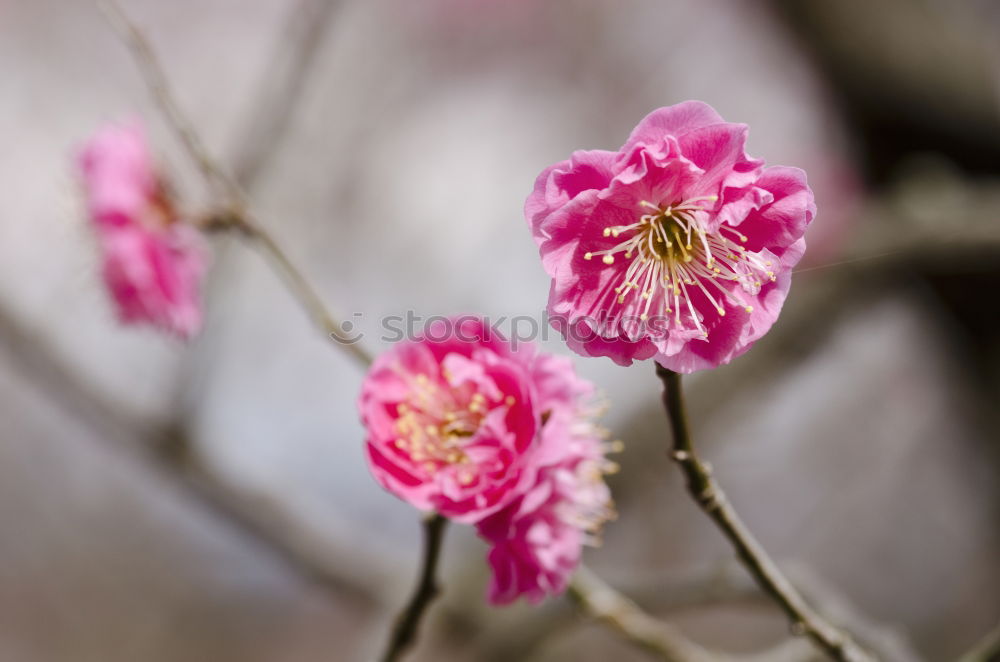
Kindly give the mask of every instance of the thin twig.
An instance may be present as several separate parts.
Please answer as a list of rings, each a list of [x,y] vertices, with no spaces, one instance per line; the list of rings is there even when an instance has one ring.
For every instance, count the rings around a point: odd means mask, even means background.
[[[99,0],[98,5],[114,28],[133,52],[148,86],[163,114],[207,180],[224,194],[229,202],[235,202],[240,196],[234,182],[210,155],[196,131],[180,109],[170,88],[162,66],[145,35],[114,0]]]
[[[360,343],[358,338],[350,338],[344,330],[342,325],[333,315],[313,286],[268,232],[267,232],[247,213],[229,218],[224,227],[237,230],[272,260],[283,277],[290,290],[310,316],[317,327],[342,350],[355,359],[360,366],[367,369],[375,359]]]
[[[996,662],[1000,661],[1000,623],[992,630],[969,651],[962,655],[957,662]]]
[[[808,662],[815,659],[816,651],[803,640],[786,640],[758,653],[740,655],[711,651],[687,640],[677,628],[653,618],[586,568],[582,568],[578,572],[570,592],[571,597],[584,607],[589,613],[607,624],[629,642],[640,646],[657,658],[665,662]]]
[[[392,630],[386,650],[381,658],[381,662],[397,662],[414,643],[421,620],[427,608],[441,591],[436,577],[438,563],[447,521],[444,517],[434,514],[424,519],[424,549],[422,567],[418,581],[410,600],[400,613]]]
[[[740,560],[764,591],[774,599],[790,619],[793,634],[806,635],[820,648],[832,658],[844,662],[866,662],[874,659],[845,633],[830,623],[806,603],[804,599],[779,569],[735,512],[707,465],[700,460],[694,450],[689,430],[681,387],[681,375],[656,364],[656,374],[664,384],[663,401],[673,433],[673,449],[671,456],[680,466],[686,478],[688,490],[696,502],[716,524],[733,546]]]
[[[644,649],[665,662],[715,662],[719,657],[689,641],[675,628],[652,617],[643,611],[633,602],[613,589],[587,568],[581,567],[576,573],[568,593],[584,610],[616,631],[626,640]]]
[[[295,266],[272,236],[260,225],[249,211],[245,193],[208,152],[193,126],[179,108],[158,58],[144,34],[127,16],[114,0],[102,0],[100,5],[111,22],[132,50],[158,106],[190,156],[198,166],[207,181],[221,190],[226,199],[226,211],[210,218],[206,229],[219,230],[235,230],[248,239],[260,250],[269,255],[279,268],[291,292],[328,337],[364,366],[371,364],[372,357],[344,333],[342,325],[326,306],[309,282]]]

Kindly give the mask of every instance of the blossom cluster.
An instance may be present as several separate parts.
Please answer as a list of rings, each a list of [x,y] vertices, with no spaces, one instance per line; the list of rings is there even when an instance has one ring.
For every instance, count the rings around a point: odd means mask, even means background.
[[[591,419],[594,387],[576,375],[568,359],[545,354],[525,343],[514,349],[479,317],[463,317],[438,324],[455,330],[450,335],[429,327],[422,337],[397,344],[376,360],[362,387],[359,406],[368,433],[366,452],[375,479],[387,490],[416,507],[473,525],[492,547],[488,558],[494,572],[489,597],[493,603],[507,603],[521,596],[533,602],[563,590],[580,557],[582,547],[612,514],[610,495],[602,475],[614,466],[604,456],[607,445]]]
[[[708,104],[691,101],[656,110],[641,121],[619,151],[579,151],[542,171],[524,210],[551,284],[547,316],[573,350],[585,356],[607,356],[621,365],[652,358],[670,371],[691,372],[727,363],[748,350],[775,322],[789,289],[791,271],[806,249],[803,234],[816,213],[812,194],[801,169],[765,166],[745,153],[747,126],[725,122]],[[493,574],[488,598],[499,605],[523,597],[532,603],[564,590],[586,543],[592,542],[614,511],[604,476],[615,468],[604,456],[611,448],[594,422],[594,386],[577,376],[569,360],[539,352],[531,343],[510,343],[481,317],[436,320],[414,338],[399,342],[375,360],[363,383],[358,406],[367,431],[366,456],[375,479],[387,490],[416,507],[473,526],[490,547],[488,558]],[[84,146],[79,159],[91,222],[103,252],[103,277],[123,322],[149,324],[188,339],[202,326],[200,291],[209,256],[200,233],[179,213],[152,161],[142,128],[134,123],[104,127]]]
[[[170,198],[164,181],[157,175],[141,124],[134,122],[108,125],[96,133],[80,151],[79,164],[87,197],[87,208],[103,257],[103,278],[122,322],[151,324],[184,339],[192,337],[202,326],[202,313],[199,294],[209,255],[200,233],[181,219]]]

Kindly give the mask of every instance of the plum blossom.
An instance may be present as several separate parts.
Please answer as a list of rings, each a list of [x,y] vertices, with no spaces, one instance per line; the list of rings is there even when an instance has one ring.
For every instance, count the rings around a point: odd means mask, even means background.
[[[545,465],[540,470],[535,484],[531,490],[504,509],[480,522],[477,528],[480,536],[492,544],[488,559],[493,571],[488,597],[493,604],[505,604],[522,597],[532,603],[538,603],[547,596],[562,593],[580,561],[583,545],[595,542],[602,523],[614,516],[609,490],[602,475],[615,470],[615,465],[606,460],[604,454],[608,447],[586,411],[578,409],[561,416],[554,414],[543,428],[541,443],[548,451]]]
[[[371,473],[384,488],[419,509],[433,511],[460,522],[477,525],[480,535],[493,546],[488,558],[495,572],[489,599],[505,604],[522,594],[532,601],[562,590],[579,560],[582,547],[611,513],[610,495],[601,475],[614,466],[603,458],[607,446],[598,428],[590,421],[594,387],[576,375],[568,358],[547,355],[524,343],[515,348],[480,318],[466,316],[431,323],[421,336],[398,344],[376,359],[363,385],[358,407],[367,430],[366,453]]]
[[[87,199],[87,209],[103,255],[103,278],[122,322],[151,324],[186,340],[196,334],[203,323],[199,289],[210,257],[200,233],[182,221],[167,195],[164,183],[155,170],[143,129],[137,121],[104,126],[86,143],[78,157]]]
[[[368,431],[366,451],[373,475],[384,488],[421,510],[433,510],[458,521],[473,523],[503,507],[533,483],[537,469],[532,461],[542,414],[537,408],[539,396],[530,378],[530,363],[524,355],[510,351],[505,340],[476,318],[462,317],[430,324],[421,338],[400,343],[376,359],[364,382],[358,406]]]
[[[525,213],[551,283],[548,316],[573,350],[585,356],[606,356],[622,365],[651,357],[670,370],[687,373],[727,363],[747,350],[774,324],[789,289],[791,271],[806,249],[803,234],[816,212],[804,171],[780,166],[765,168],[763,162],[745,155],[746,125],[727,123],[708,104],[689,101],[654,111],[642,120],[619,151],[577,151],[568,159],[543,170],[525,204]]]

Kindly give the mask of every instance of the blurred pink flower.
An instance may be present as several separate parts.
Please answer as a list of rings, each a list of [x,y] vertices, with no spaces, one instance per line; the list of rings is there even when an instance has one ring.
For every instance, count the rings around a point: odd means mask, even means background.
[[[667,368],[683,373],[718,366],[745,352],[776,320],[790,285],[790,272],[805,250],[803,234],[816,213],[812,194],[802,170],[780,166],[767,168],[744,153],[747,126],[727,123],[708,104],[691,101],[656,110],[641,121],[619,152],[581,151],[541,172],[524,210],[552,283],[548,312],[554,326],[561,331],[572,349],[586,356],[607,356],[624,366],[636,359],[653,358]]]
[[[207,261],[206,251],[200,233],[185,225],[178,224],[160,231],[152,231],[140,225],[126,225],[101,232],[101,243],[104,253],[103,275],[107,287],[117,305],[119,317],[123,323],[149,323],[187,339],[193,337],[200,329],[202,322],[199,289]]]
[[[141,125],[136,120],[126,124],[105,126],[90,139],[81,151],[79,161],[87,197],[88,212],[94,226],[104,258],[103,277],[116,305],[119,318],[123,323],[149,323],[187,340],[201,328],[202,318],[199,290],[210,256],[199,232],[180,221],[155,170]]]
[[[126,123],[105,125],[85,144],[79,155],[79,162],[87,195],[88,211],[92,220],[100,226],[116,226],[132,224],[151,214],[163,215],[167,212],[161,203],[160,186],[142,127],[134,118]],[[156,219],[161,224],[166,219]]]

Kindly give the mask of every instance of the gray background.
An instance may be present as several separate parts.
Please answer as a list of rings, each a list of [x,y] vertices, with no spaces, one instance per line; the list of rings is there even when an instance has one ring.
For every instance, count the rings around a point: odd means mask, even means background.
[[[729,0],[404,0],[145,2],[124,3],[158,51],[180,101],[216,155],[239,167],[260,217],[338,312],[356,317],[368,346],[378,350],[381,315],[474,313],[541,316],[549,287],[520,211],[537,171],[578,148],[617,149],[639,118],[655,107],[697,97],[750,128],[751,154],[807,169],[820,207],[806,260],[776,329],[734,365],[689,379],[696,436],[739,509],[768,548],[836,618],[865,633],[890,659],[947,659],[970,645],[1000,618],[998,549],[996,299],[1000,196],[996,167],[1000,153],[998,17],[991,2],[770,3]],[[158,155],[193,211],[210,202],[203,183],[154,107],[129,52],[91,3],[72,0],[0,0],[0,502],[0,660],[34,662],[366,660],[379,649],[392,614],[410,588],[420,544],[416,513],[377,488],[365,469],[354,400],[363,374],[316,333],[262,258],[229,236],[215,239],[205,332],[187,347],[144,329],[119,328],[101,286],[72,161],[73,150],[102,122],[139,114],[147,123]],[[599,384],[612,406],[604,421],[627,445],[612,485],[621,514],[586,562],[645,606],[713,649],[757,653],[787,638],[781,614],[749,589],[719,533],[695,510],[663,452],[666,432],[651,364],[620,368],[603,359],[577,359],[578,370]],[[484,548],[467,529],[452,527],[444,559],[445,596],[431,614],[415,660],[642,660],[648,658],[555,600],[542,607],[486,608]],[[944,134],[943,146],[910,142],[926,125]],[[278,530],[293,550],[268,544],[260,529]],[[550,331],[547,349],[568,352]]]

